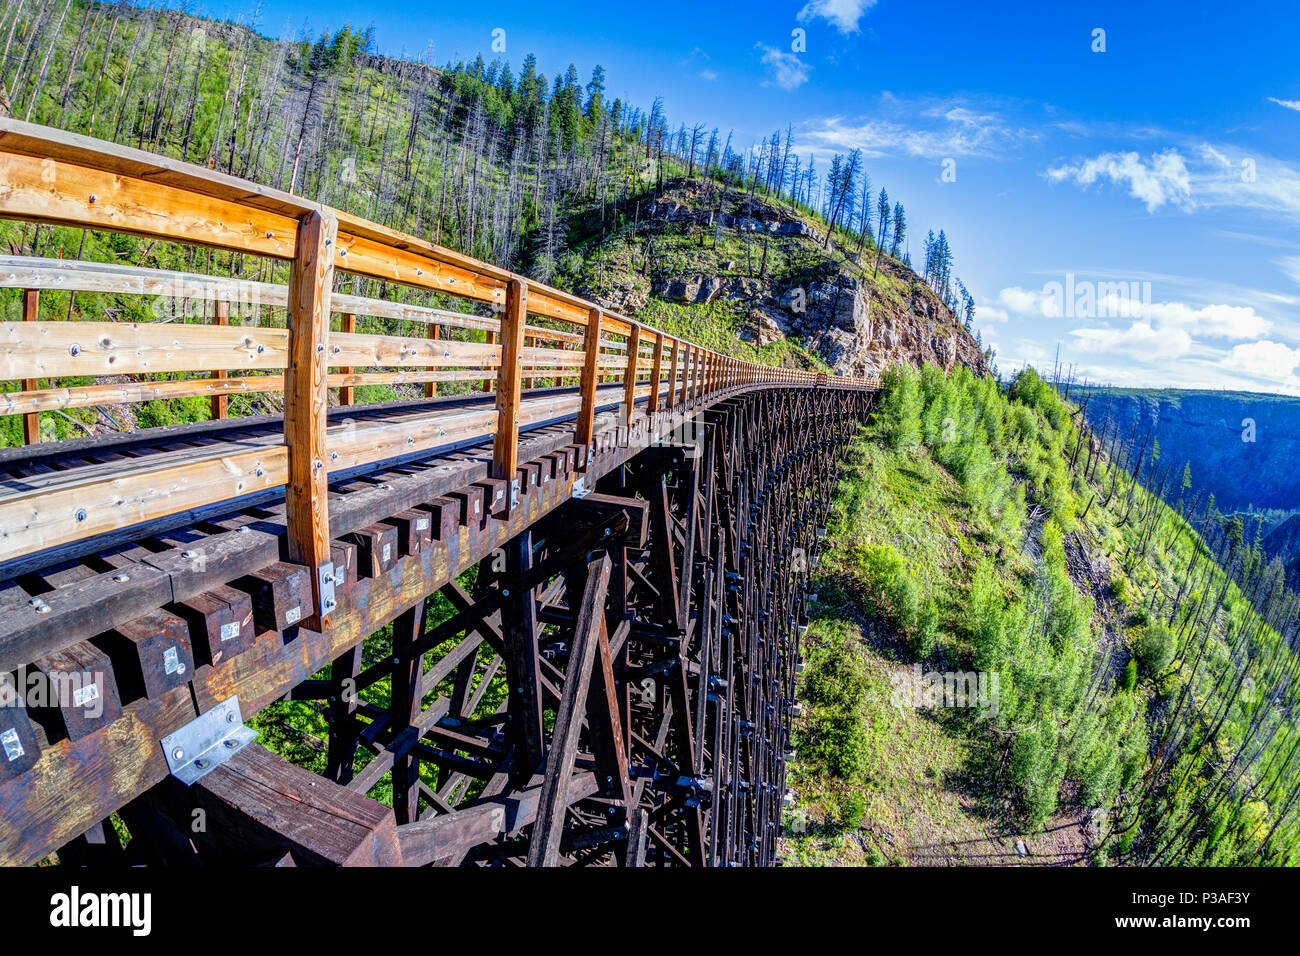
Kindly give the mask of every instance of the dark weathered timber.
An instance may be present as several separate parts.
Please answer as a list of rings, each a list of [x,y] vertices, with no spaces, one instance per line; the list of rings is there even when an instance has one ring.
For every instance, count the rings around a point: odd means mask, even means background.
[[[201,853],[225,862],[263,863],[289,854],[295,865],[381,866],[402,864],[395,821],[391,809],[289,763],[254,743],[249,745],[201,779],[187,794],[206,815],[205,828],[192,836]]]
[[[103,853],[76,849],[98,821],[165,776],[156,741],[202,709],[238,692],[248,715],[280,696],[319,701],[331,712],[330,775],[350,775],[359,747],[378,752],[360,785],[392,772],[408,808],[387,810],[397,831],[426,823],[455,836],[418,862],[489,865],[526,861],[536,816],[489,834],[489,801],[508,801],[532,788],[539,798],[556,745],[573,741],[570,781],[590,779],[591,789],[559,791],[548,820],[554,862],[572,865],[767,865],[775,862],[799,625],[805,618],[807,567],[833,488],[835,460],[868,407],[869,393],[760,387],[634,422],[631,436],[605,411],[589,445],[574,445],[571,430],[548,431],[517,469],[519,508],[508,510],[509,482],[490,480],[488,455],[474,454],[445,466],[402,465],[373,479],[340,485],[330,511],[358,519],[331,541],[330,556],[339,566],[339,619],[323,633],[289,620],[294,606],[311,607],[306,567],[283,561],[284,511],[273,506],[162,534],[146,548],[121,548],[47,595],[63,621],[62,594],[95,585],[104,606],[158,572],[154,606],[166,617],[156,630],[186,636],[192,656],[178,685],[146,687],[142,649],[104,648],[115,670],[126,660],[121,718],[73,740],[65,727],[23,754],[29,765],[7,782],[0,767],[0,860],[28,863],[63,845],[72,858],[104,859]],[[514,691],[504,636],[530,605],[535,613],[537,685],[543,708],[560,706],[586,656],[564,582],[578,555],[605,554],[610,565],[604,640],[594,641],[580,717],[542,735],[536,762],[516,748],[511,728],[517,693],[494,710],[487,703],[493,680]],[[457,594],[457,628],[431,622],[400,658],[362,670],[359,641],[453,579],[532,529],[527,558]],[[399,677],[435,651],[437,661],[421,681],[421,706],[377,708],[330,700],[335,683]],[[174,833],[137,808],[133,860],[183,861]],[[251,623],[216,661],[213,620],[246,599]],[[222,822],[198,856],[216,860],[238,831]],[[355,537],[370,528],[392,537],[387,568],[382,553]],[[588,496],[571,500],[572,482],[585,461]],[[0,599],[25,609],[28,595],[11,583]],[[650,432],[687,443],[641,447]],[[309,680],[333,661],[333,676],[318,689]],[[431,785],[412,772],[421,764],[433,774]],[[445,676],[449,695],[430,696]],[[300,851],[298,862],[330,862]],[[128,628],[143,606],[131,602]]]

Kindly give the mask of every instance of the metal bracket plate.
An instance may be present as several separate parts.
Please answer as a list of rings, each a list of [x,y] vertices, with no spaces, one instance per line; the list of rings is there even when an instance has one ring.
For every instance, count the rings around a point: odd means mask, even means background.
[[[162,738],[161,744],[171,774],[188,786],[193,784],[256,738],[259,734],[243,724],[237,695],[233,695],[178,730]]]
[[[582,498],[588,495],[591,491],[586,487],[585,476],[578,476],[574,481],[572,488],[572,498]]]
[[[333,562],[326,562],[318,567],[318,589],[320,597],[320,614],[323,616],[331,614],[336,608],[335,587],[335,568]]]

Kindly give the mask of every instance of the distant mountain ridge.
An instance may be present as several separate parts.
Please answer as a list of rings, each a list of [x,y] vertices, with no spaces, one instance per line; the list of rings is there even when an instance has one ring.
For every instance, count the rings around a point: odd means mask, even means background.
[[[1300,398],[1260,393],[1164,389],[1073,388],[1071,394],[1084,405],[1084,413],[1091,426],[1104,433],[1118,427],[1121,435],[1133,434],[1139,441],[1150,432],[1159,444],[1160,464],[1174,469],[1173,494],[1178,495],[1184,462],[1190,465],[1193,489],[1213,492],[1219,509],[1226,512],[1242,510],[1300,510]]]

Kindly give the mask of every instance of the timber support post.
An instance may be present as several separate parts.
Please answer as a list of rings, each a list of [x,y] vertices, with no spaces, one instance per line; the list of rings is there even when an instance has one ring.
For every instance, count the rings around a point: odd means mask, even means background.
[[[511,279],[507,287],[506,308],[502,314],[500,344],[501,359],[497,377],[496,400],[497,423],[494,436],[491,477],[511,482],[515,481],[518,463],[519,427],[519,407],[521,398],[523,341],[527,308],[527,285],[522,279]],[[511,493],[507,500],[507,512],[517,496]]]
[[[328,510],[327,433],[328,386],[327,377],[330,300],[333,282],[337,219],[331,214],[313,210],[299,222],[289,285],[290,356],[285,375],[284,437],[288,450],[288,480],[285,488],[289,559],[310,569],[312,613],[301,622],[314,630],[322,630],[335,607]]]
[[[35,444],[41,442],[39,412],[32,412],[23,415],[23,432],[25,445]],[[23,291],[23,321],[28,322],[36,322],[39,317],[39,290],[29,289]],[[38,387],[38,381],[34,379],[23,379],[22,384],[23,391],[35,391]]]
[[[602,311],[598,308],[592,308],[589,312],[583,340],[584,361],[580,381],[580,406],[575,429],[575,443],[589,450],[593,439],[596,392],[598,381],[602,320]],[[585,461],[580,470],[586,470]]]
[[[640,326],[633,325],[627,337],[627,361],[624,379],[624,396],[621,408],[623,427],[626,435],[629,439],[635,405],[636,391],[640,353]]]

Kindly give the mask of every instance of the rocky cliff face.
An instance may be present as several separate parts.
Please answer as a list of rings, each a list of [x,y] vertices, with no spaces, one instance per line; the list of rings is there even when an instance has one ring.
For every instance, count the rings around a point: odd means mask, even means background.
[[[1300,399],[1275,395],[1235,392],[1168,390],[1080,389],[1071,395],[1079,401],[1086,399],[1085,415],[1096,430],[1119,428],[1121,435],[1153,433],[1160,446],[1161,463],[1173,469],[1175,478],[1180,478],[1184,463],[1190,464],[1193,489],[1212,491],[1221,512],[1248,509],[1300,509],[1300,415]]]
[[[584,290],[612,308],[634,314],[646,306],[649,296],[687,305],[729,302],[745,313],[746,334],[765,343],[784,336],[798,336],[842,374],[875,376],[890,364],[931,362],[950,371],[958,362],[983,375],[989,366],[977,342],[930,288],[904,264],[882,255],[877,268],[869,250],[841,249],[806,219],[783,206],[739,193],[724,195],[690,184],[678,184],[641,211],[645,268],[639,276],[634,268],[619,270],[603,289]],[[678,262],[692,266],[688,272],[673,267]]]

